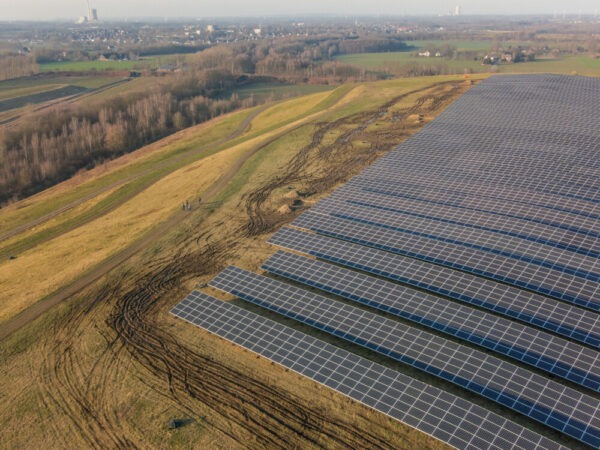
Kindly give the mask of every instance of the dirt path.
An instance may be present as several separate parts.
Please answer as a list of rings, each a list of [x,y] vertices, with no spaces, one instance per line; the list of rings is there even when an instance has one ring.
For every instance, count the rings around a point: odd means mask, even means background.
[[[283,183],[297,182],[310,187],[316,193],[325,193],[336,183],[358,171],[378,155],[394,147],[399,139],[415,131],[418,125],[400,122],[389,134],[382,135],[369,124],[378,119],[393,121],[388,107],[335,121],[336,125],[318,124],[310,144],[304,148],[283,168],[247,196],[246,209],[236,211],[224,230],[206,224],[182,242],[173,256],[159,258],[104,285],[96,294],[87,297],[51,325],[51,329],[41,337],[41,358],[31,362],[32,371],[37,374],[37,406],[51,415],[65,418],[65,424],[49,422],[45,434],[59,446],[76,446],[66,431],[88,448],[145,448],[150,447],[136,425],[129,427],[130,415],[120,412],[118,387],[124,373],[134,374],[156,395],[196,421],[210,428],[233,446],[241,447],[286,449],[293,448],[415,448],[403,433],[394,433],[389,423],[377,415],[337,416],[294,391],[278,388],[269,381],[253,372],[214,358],[210,350],[204,351],[181,342],[161,316],[169,305],[164,302],[170,293],[177,292],[186,280],[211,277],[241,252],[246,238],[254,239],[269,231],[273,223],[268,200]],[[275,137],[250,150],[204,193],[205,202],[216,199],[247,160],[279,136]],[[93,327],[105,339],[100,353],[90,364],[83,364],[80,355],[87,351],[82,338]],[[133,254],[159,236],[169,227],[185,219],[186,211],[179,212],[132,245]],[[341,129],[340,137],[333,144],[323,145],[326,130]],[[100,265],[102,274],[125,259],[116,255]],[[373,138],[371,146],[352,149],[351,138],[359,140]],[[422,95],[429,98],[445,94],[434,89]],[[296,213],[275,219],[280,223],[293,220]],[[201,414],[207,406],[212,412],[206,417]],[[406,118],[412,109],[398,114]],[[128,248],[121,253],[127,258]]]
[[[34,320],[53,307],[80,291],[130,258],[138,252],[160,238],[176,225],[187,217],[190,212],[178,210],[175,214],[151,230],[132,244],[106,259],[72,283],[51,294],[0,325],[0,341]],[[203,203],[211,203],[223,192],[227,185],[239,171],[246,161],[261,150],[286,134],[304,125],[302,123],[294,127],[281,132],[249,150],[241,157],[212,185],[202,194]],[[219,145],[242,134],[258,114],[271,105],[261,108],[248,117],[233,134],[211,145]]]
[[[46,222],[51,219],[80,205],[83,203],[96,197],[103,193],[150,174],[154,169],[150,169],[103,187],[58,209],[38,218],[17,227],[4,233],[0,234],[0,242],[1,242],[32,228]],[[187,157],[192,153],[206,151],[214,148],[240,136],[247,130],[253,120],[266,109],[273,105],[265,105],[254,112],[245,119],[232,134],[212,143],[189,151],[182,154],[171,160],[175,164]],[[36,245],[54,238],[71,230],[94,220],[106,214],[120,206],[159,180],[155,180],[142,186],[123,197],[109,209],[100,211],[96,214],[88,215],[84,220],[74,223],[72,227],[55,234],[47,233],[47,238],[42,241],[36,241]],[[4,257],[11,253],[11,248],[0,251],[0,257]],[[27,249],[19,246],[19,253]]]

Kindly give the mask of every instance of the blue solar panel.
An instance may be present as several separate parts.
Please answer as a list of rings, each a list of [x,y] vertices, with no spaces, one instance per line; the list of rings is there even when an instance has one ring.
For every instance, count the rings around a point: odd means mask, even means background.
[[[209,283],[209,285],[261,306],[399,361],[463,387],[590,445],[600,446],[600,417],[594,414],[600,410],[600,401],[514,365],[480,352],[369,312],[266,277],[234,267],[228,267]]]
[[[375,209],[367,205],[359,205],[349,202],[339,201],[336,195],[320,202],[311,212],[329,215],[375,226],[390,230],[405,232],[444,242],[452,243],[457,245],[527,262],[528,263],[579,277],[595,282],[600,281],[600,258],[572,252],[539,242],[493,231],[467,226],[463,221],[440,221],[424,215],[406,214],[388,209]]]
[[[345,207],[346,203],[370,208],[373,214],[377,214],[377,210],[389,211],[487,231],[542,244],[588,256],[600,257],[600,242],[598,233],[583,233],[526,220],[517,216],[518,210],[514,204],[510,204],[512,215],[499,215],[496,209],[492,211],[499,201],[495,201],[488,211],[462,208],[457,203],[453,204],[447,201],[443,203],[429,200],[424,196],[420,187],[415,189],[417,195],[411,195],[404,190],[402,195],[387,195],[368,188],[359,189],[346,185],[335,192],[326,202],[333,200],[338,200],[338,207]],[[319,206],[323,205],[325,201],[320,201]]]
[[[359,189],[363,191],[398,198],[413,199],[431,204],[454,207],[461,210],[485,213],[500,217],[506,217],[566,230],[595,237],[600,235],[595,228],[596,220],[600,218],[597,211],[587,205],[572,205],[568,207],[562,203],[551,203],[539,198],[539,193],[508,188],[502,189],[495,187],[491,188],[475,184],[471,184],[466,180],[456,181],[444,180],[444,182],[426,179],[413,175],[405,175],[397,179],[391,175],[385,174],[375,177],[362,175],[351,180],[345,187]]]
[[[599,352],[508,320],[419,291],[325,263],[280,251],[264,263],[263,268],[271,273],[285,277],[362,304],[387,312],[494,351],[594,390],[600,391],[600,356]]]
[[[561,302],[510,286],[422,261],[328,237],[312,234],[289,228],[282,228],[268,242],[293,250],[301,251],[328,261],[344,265],[407,284],[472,305],[504,315],[580,341],[600,349],[600,316],[595,313],[565,304]]]
[[[565,448],[532,431],[467,401],[341,349],[248,311],[195,291],[191,293],[172,310],[174,315],[220,337],[250,350],[315,381],[457,448],[472,450],[485,448],[502,450],[540,448],[551,450]]]
[[[293,225],[338,238],[457,269],[527,289],[600,312],[600,284],[578,276],[559,272],[550,268],[539,266],[534,266],[527,261],[494,254],[478,249],[476,244],[471,248],[441,239],[431,239],[422,232],[393,230],[342,218],[319,214],[308,211],[294,221]]]
[[[259,276],[228,269],[216,282],[243,298],[383,354],[472,391],[596,448],[600,448],[598,399],[600,331],[600,132],[598,125],[600,79],[550,75],[493,76],[469,90],[434,121],[293,223],[318,234],[290,228],[279,231],[269,242],[354,269],[350,271],[297,256],[279,254],[265,266],[274,273],[419,323],[419,329],[362,309]],[[440,413],[418,422],[410,413],[403,420],[448,442],[460,435],[457,447],[487,448],[501,434],[504,447],[522,446],[505,436],[502,427],[487,422],[485,431],[465,422],[451,431]],[[377,379],[363,380],[356,386],[326,384],[352,397],[389,414],[398,405]],[[298,363],[298,353],[288,363],[319,382],[335,372],[337,384],[347,375],[355,381],[367,369],[359,364],[346,371],[318,367],[332,362],[318,355]],[[268,338],[253,351],[282,360],[288,357],[290,343],[261,328]],[[220,319],[215,326],[203,317],[201,325],[237,336],[235,313],[229,322]],[[520,362],[518,366],[469,347],[477,345]],[[579,384],[575,390],[561,384],[545,372]],[[254,345],[260,337],[247,331],[243,339]],[[411,398],[419,404],[430,404],[421,393]],[[463,341],[467,346],[442,338],[445,333]],[[359,273],[365,272],[394,281],[388,282]],[[523,363],[536,367],[535,374],[524,368]],[[419,330],[424,326],[437,331],[433,334]]]

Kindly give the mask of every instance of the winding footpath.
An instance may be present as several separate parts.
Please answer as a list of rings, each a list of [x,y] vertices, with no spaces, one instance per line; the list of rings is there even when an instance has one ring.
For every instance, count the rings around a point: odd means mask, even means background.
[[[42,299],[0,325],[0,341],[4,339],[38,318],[55,306],[76,294],[129,259],[140,251],[161,238],[171,229],[181,222],[189,215],[189,211],[177,210],[173,215],[147,232],[140,238],[121,250],[104,260],[69,284]],[[247,161],[258,152],[285,135],[305,125],[312,118],[331,110],[345,95],[324,110],[304,118],[292,125],[284,126],[282,131],[273,135],[250,149],[232,165],[228,169],[218,180],[205,190],[202,196],[202,204],[209,204],[215,201]],[[274,104],[269,104],[260,108],[248,117],[244,121],[232,134],[207,146],[209,148],[220,145],[239,136],[244,133],[255,117]],[[86,200],[80,199],[68,205],[74,207]],[[108,188],[95,192],[96,196]]]

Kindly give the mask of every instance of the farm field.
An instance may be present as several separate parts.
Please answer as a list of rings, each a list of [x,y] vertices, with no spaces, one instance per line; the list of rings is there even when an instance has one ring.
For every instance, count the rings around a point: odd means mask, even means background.
[[[414,57],[414,51],[406,52],[370,53],[338,56],[336,59],[341,62],[367,69],[384,71],[393,73],[409,65],[426,66],[441,66],[454,71],[461,71],[466,70],[473,73],[488,73],[493,70],[497,73],[545,73],[578,74],[592,76],[598,76],[598,70],[600,66],[600,60],[592,57],[579,55],[554,58],[540,58],[534,61],[514,64],[503,64],[491,67],[482,64],[478,61],[459,60],[431,57]]]
[[[65,86],[37,93],[15,97],[4,100],[0,100],[0,112],[2,112],[22,107],[30,104],[34,105],[43,103],[66,97],[68,97],[84,93],[88,89],[76,86]]]
[[[190,327],[182,327],[167,313],[194,285],[201,285],[230,263],[255,271],[273,249],[265,242],[272,232],[423,126],[472,85],[461,76],[404,79],[352,85],[233,113],[174,135],[0,211],[0,283],[3,289],[0,335],[7,330],[7,324],[21,322],[3,342],[1,353],[0,392],[0,425],[5,431],[5,448],[78,446],[165,448],[189,448],[190,442],[205,448],[273,447],[278,448],[446,448],[443,444],[303,379]],[[51,297],[54,307],[41,314],[26,315],[27,311]],[[171,431],[166,426],[171,418],[185,418],[187,426]],[[30,290],[22,290],[25,273]],[[190,210],[181,208],[187,200]]]
[[[114,81],[116,77],[110,76],[77,76],[57,74],[58,75],[36,75],[9,80],[0,81],[0,92],[2,92],[2,98],[9,98],[21,95],[34,93],[64,85],[69,85],[87,88],[96,88],[101,87]]]
[[[160,78],[146,77],[131,79],[118,76],[68,76],[60,74],[47,74],[0,82],[0,90],[2,97],[0,101],[0,126],[9,125],[26,116],[30,116],[51,106],[70,103],[88,104],[96,102],[101,102],[124,93],[132,93],[146,91],[149,87],[163,82]]]
[[[298,85],[290,84],[258,83],[242,87],[234,91],[241,99],[253,98],[260,103],[267,100],[276,100],[327,91],[335,89],[335,86],[325,85],[310,85],[302,84]]]
[[[134,70],[150,69],[159,67],[160,63],[159,58],[144,58],[136,61],[102,61],[98,60],[90,61],[72,61],[40,64],[40,68],[42,72],[68,72],[105,71]]]

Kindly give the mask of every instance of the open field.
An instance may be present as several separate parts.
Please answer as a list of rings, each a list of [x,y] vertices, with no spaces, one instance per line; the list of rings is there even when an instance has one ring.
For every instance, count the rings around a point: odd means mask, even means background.
[[[75,77],[58,75],[60,76],[33,76],[0,82],[0,126],[12,124],[22,118],[64,102],[87,101],[91,99],[97,99],[101,100],[109,96],[119,94],[119,86],[129,80],[121,77],[100,77],[96,76],[84,77],[79,76]],[[149,82],[136,79],[129,83],[134,88]]]
[[[40,70],[43,72],[77,72],[100,71],[146,70],[156,69],[162,66],[176,63],[176,62],[190,58],[192,54],[164,54],[166,55],[146,56],[142,57],[136,60],[120,61],[107,60],[105,61],[100,60],[84,61],[70,61],[47,63],[40,64]]]
[[[439,442],[206,334],[169,316],[168,311],[194,285],[203,284],[228,263],[255,270],[273,249],[265,243],[270,233],[427,123],[470,85],[461,77],[429,77],[356,85],[228,115],[173,136],[0,211],[0,233],[6,236],[0,249],[62,225],[60,232],[0,264],[2,290],[13,294],[3,301],[4,322],[48,293],[63,290],[89,271],[96,271],[90,282],[34,322],[27,322],[1,344],[0,415],[5,447],[81,448],[86,447],[189,448],[192,442],[199,448],[445,448]],[[289,192],[309,192],[299,208],[290,206]],[[180,429],[168,430],[165,423],[172,418],[187,418],[189,423]],[[141,240],[145,243],[111,269],[116,257]],[[180,204],[189,199],[193,210],[183,211]],[[93,220],[77,222],[76,218],[92,216],[100,212]],[[32,293],[21,291],[25,282]],[[26,225],[38,221],[33,229]]]
[[[2,112],[22,107],[30,104],[34,105],[44,103],[66,97],[69,97],[81,94],[88,91],[86,88],[75,86],[65,86],[37,93],[20,96],[0,101],[0,112]]]
[[[310,85],[302,84],[298,85],[288,84],[262,83],[256,83],[236,89],[234,92],[242,99],[246,99],[251,97],[260,102],[278,100],[286,98],[295,97],[321,92],[327,91],[335,89],[335,86],[325,85]],[[228,97],[232,92],[224,96]]]
[[[42,85],[26,87],[11,89],[10,87],[4,88],[0,91],[0,100],[4,100],[8,99],[21,97],[23,96],[32,95],[64,87],[64,85],[60,84],[49,84],[45,85]]]
[[[35,91],[30,93],[40,92],[42,90],[48,90],[58,86],[69,85],[90,88],[97,88],[111,83],[115,81],[115,77],[107,76],[83,76],[49,75],[33,75],[35,76],[16,78],[18,79],[0,81],[0,91],[2,91],[2,98],[9,98],[21,95],[19,91],[32,89],[31,90]]]
[[[408,65],[431,66],[442,66],[455,71],[467,70],[474,73],[489,73],[493,71],[497,73],[543,73],[578,74],[592,76],[598,76],[600,67],[600,60],[589,56],[571,56],[555,58],[540,58],[534,61],[511,64],[503,64],[495,66],[483,65],[478,61],[458,60],[430,57],[415,57],[412,52],[391,52],[389,53],[370,53],[339,56],[337,60],[349,64],[368,69],[385,71],[393,73]]]
[[[143,58],[139,60],[131,61],[111,61],[113,60],[103,61],[98,60],[90,61],[72,61],[40,64],[40,68],[42,72],[72,72],[101,71],[135,70],[152,69],[160,67],[160,59],[151,57],[149,58]]]
[[[492,36],[488,39],[456,40],[451,39],[415,40],[405,42],[412,47],[421,48],[432,46],[435,47],[441,47],[449,45],[459,51],[489,51],[494,41]],[[505,48],[510,46],[514,47],[532,45],[531,41],[503,40],[497,43]]]

